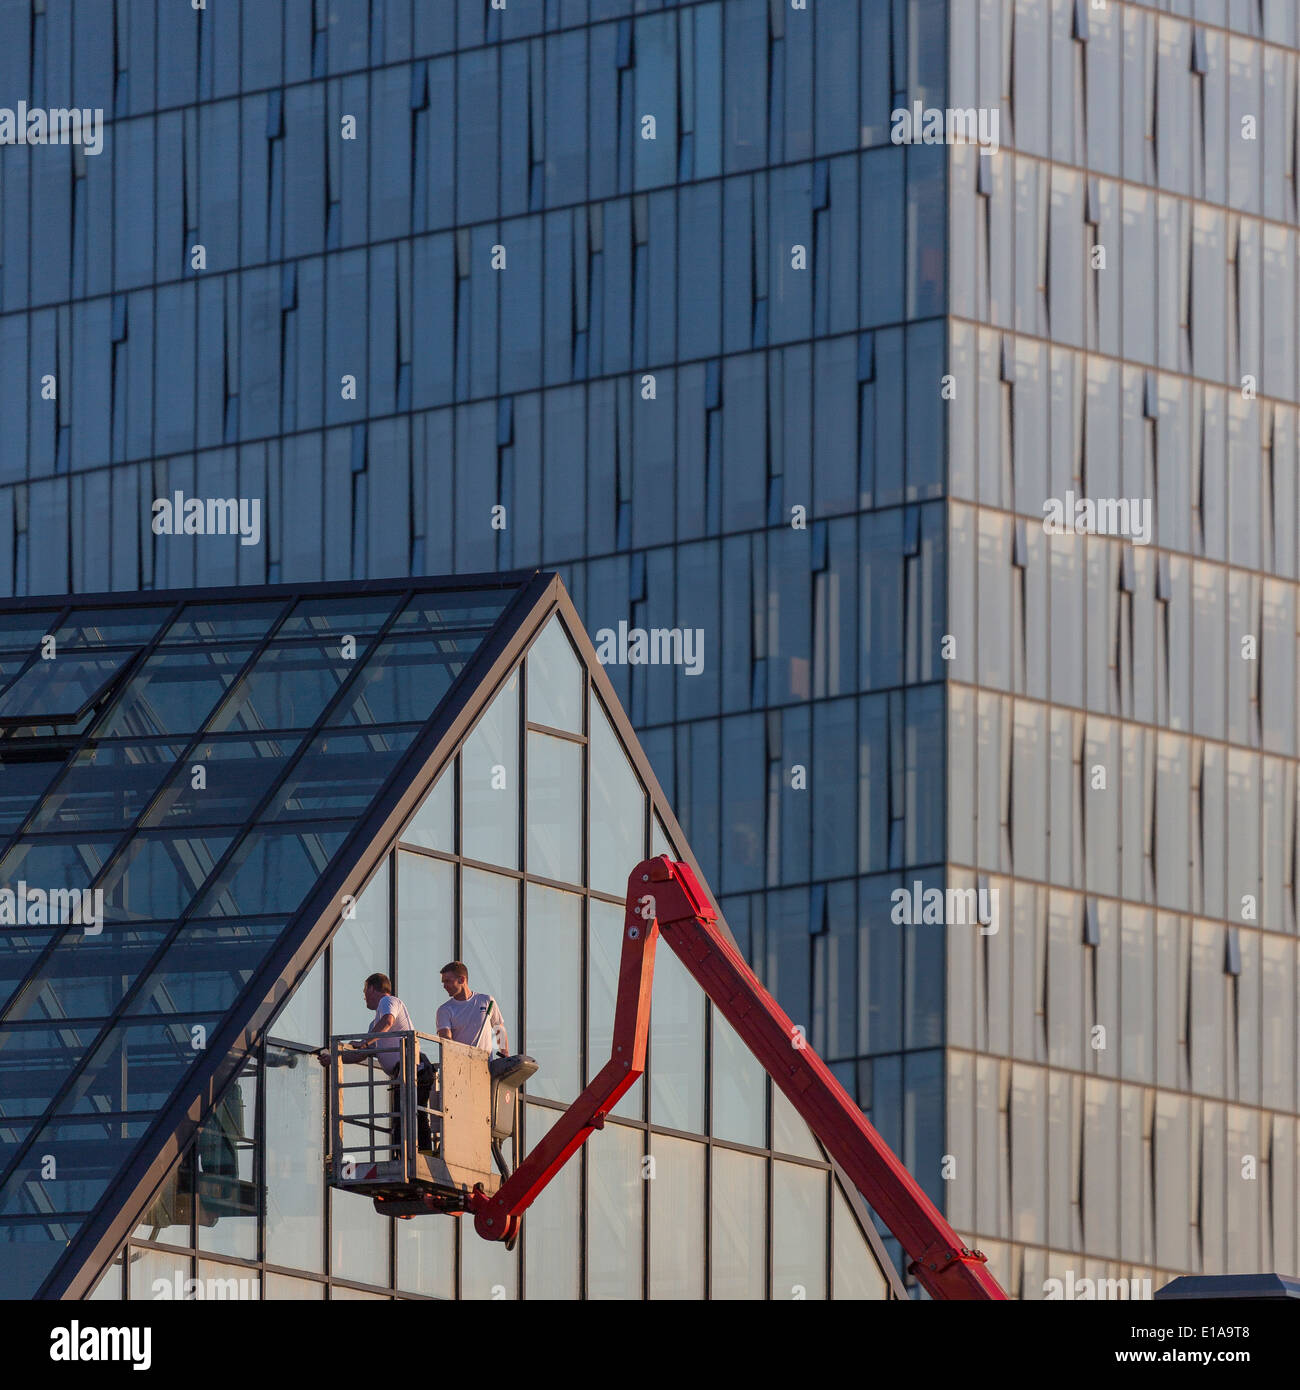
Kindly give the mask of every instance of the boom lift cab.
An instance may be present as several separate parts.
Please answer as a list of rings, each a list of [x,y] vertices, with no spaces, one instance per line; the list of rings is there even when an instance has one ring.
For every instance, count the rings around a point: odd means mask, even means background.
[[[500,1145],[515,1135],[518,1087],[538,1069],[532,1059],[520,1056],[492,1059],[478,1048],[417,1032],[387,1034],[402,1041],[400,1064],[395,1081],[380,1067],[375,1050],[352,1047],[355,1035],[330,1038],[329,1129],[328,1169],[331,1186],[371,1197],[379,1213],[394,1216],[471,1210],[471,1194],[493,1195],[509,1172]],[[419,1105],[416,1043],[432,1066],[432,1084],[426,1105]],[[431,1143],[427,1148],[418,1144],[422,1120],[428,1121]]]

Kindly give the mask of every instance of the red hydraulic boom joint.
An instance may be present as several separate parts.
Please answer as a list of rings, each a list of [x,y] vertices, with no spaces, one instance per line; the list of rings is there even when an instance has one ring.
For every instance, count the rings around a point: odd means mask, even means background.
[[[470,1198],[477,1233],[486,1239],[514,1241],[524,1212],[644,1071],[656,940],[662,936],[912,1259],[909,1269],[935,1299],[1006,1299],[1006,1295],[986,1268],[986,1257],[961,1240],[738,953],[717,929],[715,914],[689,866],[662,856],[640,863],[630,876],[610,1060],[495,1194],[474,1193]]]

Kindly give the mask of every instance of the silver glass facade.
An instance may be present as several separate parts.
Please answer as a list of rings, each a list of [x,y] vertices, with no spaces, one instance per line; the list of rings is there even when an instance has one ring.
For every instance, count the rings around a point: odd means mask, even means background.
[[[1048,1279],[1296,1267],[1300,1254],[1295,858],[1297,493],[1296,74],[1300,26],[1293,0],[808,0],[507,0],[243,0],[196,12],[147,0],[47,4],[0,12],[0,91],[106,111],[104,153],[54,146],[6,150],[0,172],[0,372],[29,388],[0,394],[0,592],[30,593],[480,571],[542,564],[560,569],[588,629],[679,627],[704,633],[704,668],[613,664],[606,669],[731,926],[756,968],[950,1220],[985,1248],[1006,1288],[1036,1298]],[[1043,532],[1043,502],[1066,495],[1151,500],[1152,544]],[[891,921],[891,893],[914,884],[997,889],[998,934]],[[153,534],[151,504],[176,494],[261,499],[261,539]],[[997,109],[1001,148],[891,143],[891,113],[913,105]],[[572,755],[538,748],[558,788],[573,778]]]

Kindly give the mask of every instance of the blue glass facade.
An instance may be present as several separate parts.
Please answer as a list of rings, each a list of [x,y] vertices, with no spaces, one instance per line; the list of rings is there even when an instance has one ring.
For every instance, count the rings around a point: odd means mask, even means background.
[[[25,594],[558,568],[591,635],[619,627],[702,631],[704,666],[613,664],[606,669],[732,927],[756,968],[953,1224],[986,1247],[1004,1286],[1033,1298],[1050,1278],[1270,1267],[1293,1272],[1300,1257],[1294,856],[1297,438],[1295,110],[1300,29],[1292,0],[868,0],[503,0],[221,0],[208,6],[52,1],[0,10],[0,87],[38,105],[104,108],[105,149],[9,148],[0,162],[0,374],[15,387],[0,394],[0,591]],[[1154,545],[1043,533],[1043,501],[1067,492],[1152,499]],[[890,893],[914,884],[998,887],[1004,914],[998,935],[891,921]],[[914,104],[997,109],[1002,148],[890,143],[891,112]],[[154,534],[152,503],[174,496],[261,499],[261,537]],[[1246,633],[1259,635],[1259,660],[1236,663]]]

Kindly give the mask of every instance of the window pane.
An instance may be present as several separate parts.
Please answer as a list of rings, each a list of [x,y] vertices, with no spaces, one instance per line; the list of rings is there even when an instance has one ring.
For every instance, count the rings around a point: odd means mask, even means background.
[[[397,1287],[402,1290],[444,1299],[454,1299],[455,1269],[455,1223],[451,1218],[435,1217],[394,1222],[397,1252]]]
[[[540,1063],[539,1071],[526,1083],[530,1095],[562,1101],[573,1101],[580,1088],[580,1012],[578,1005],[581,988],[581,898],[531,883],[527,890],[526,978],[527,996],[527,1038],[521,1046]]]
[[[485,1241],[466,1228],[462,1233],[461,1264],[461,1298],[466,1299],[500,1300],[517,1298],[518,1294],[518,1268],[519,1250],[507,1251],[503,1242]]]
[[[278,1016],[268,1030],[268,1035],[312,1045],[323,1045],[325,1038],[323,1006],[324,958],[323,952],[311,967]]]
[[[650,1297],[657,1299],[702,1299],[705,1294],[705,1145],[660,1135],[651,1135],[650,1143],[655,1165],[650,1190]]]
[[[528,873],[572,884],[581,883],[581,745],[531,731],[527,743],[527,817]]]
[[[705,995],[672,950],[661,942],[656,946],[655,975],[650,1024],[649,1070],[651,1089],[651,1121],[658,1125],[703,1134],[704,1128]]]
[[[244,916],[252,913],[289,915],[295,912],[328,866],[331,858],[347,837],[343,830],[315,833],[254,829],[239,844],[217,880],[209,887],[193,912],[197,916]]]
[[[716,1299],[763,1299],[766,1292],[766,1159],[714,1147],[711,1195],[711,1298]]]
[[[283,738],[206,740],[195,747],[175,772],[141,823],[146,826],[234,825],[247,820],[275,780],[284,772],[288,760],[299,745],[298,737]]]
[[[838,1300],[882,1300],[888,1297],[888,1285],[837,1183],[833,1183],[834,1228],[833,1233],[833,1297]]]
[[[268,1046],[266,1053],[266,1258],[270,1263],[315,1272],[323,1271],[325,1072],[313,1055]]]
[[[142,744],[113,742],[92,745],[80,751],[50,793],[42,798],[29,828],[33,833],[91,826],[104,829],[125,828],[136,820],[185,747],[181,744]],[[30,793],[20,811],[24,816],[42,789],[29,780],[37,773],[48,777],[60,767],[18,763],[0,768],[0,796],[7,807],[10,798],[21,805],[24,791]]]
[[[519,764],[519,679],[515,672],[489,707],[465,743],[461,756],[462,853],[468,858],[512,868],[518,868]]]
[[[389,1285],[389,1236],[394,1224],[392,1219],[377,1214],[369,1197],[330,1188],[331,1271],[334,1275],[354,1281],[383,1287]]]
[[[454,853],[454,768],[450,766],[444,769],[437,782],[401,835],[403,842],[449,853]]]
[[[373,972],[391,974],[389,935],[389,862],[386,858],[351,908],[355,916],[345,917],[332,940],[332,1005],[330,1028],[332,1035],[350,1032],[364,1033],[372,1021],[373,1011],[367,1008],[363,995],[364,980]]]
[[[772,1299],[825,1299],[826,1290],[827,1173],[775,1160],[773,1175],[773,1256]]]
[[[519,883],[504,876],[467,868],[463,871],[462,936],[461,958],[468,968],[471,991],[491,994],[500,1009],[508,1038],[514,1043],[518,1032]]]
[[[418,1032],[436,1033],[436,1009],[447,999],[439,978],[442,965],[454,957],[454,867],[451,863],[398,851],[397,946],[397,974],[394,982]]]
[[[303,1301],[324,1299],[326,1287],[323,1283],[267,1272],[264,1279],[264,1300]]]
[[[808,1126],[774,1081],[771,1087],[773,1131],[772,1146],[774,1150],[820,1161],[824,1158]]]
[[[525,1241],[525,1266],[526,1288],[531,1299],[578,1299],[581,1293],[579,1252],[581,1164],[575,1155],[549,1183],[528,1213]],[[535,1147],[559,1118],[560,1112],[530,1105],[527,1109],[527,1132],[530,1148]]]
[[[645,858],[645,795],[594,693],[590,700],[589,776],[590,780],[590,864],[589,875],[591,887],[624,898],[630,873]]]
[[[642,1174],[643,1132],[616,1124],[608,1124],[588,1140],[588,1299],[639,1299],[642,1295],[642,1248],[644,1185]]]
[[[370,805],[405,752],[417,730],[412,726],[402,729],[353,734],[334,730],[317,735],[261,816],[268,821],[317,817],[361,816]]]
[[[242,646],[183,650],[155,651],[144,663],[96,727],[96,737],[189,733],[198,729],[234,681],[251,654],[252,648]]]
[[[176,1286],[184,1289],[192,1274],[191,1257],[132,1246],[128,1247],[130,1294],[132,1301],[152,1300],[161,1296],[174,1297]],[[169,1291],[165,1296],[162,1292],[165,1288]]]
[[[538,637],[527,656],[527,717],[529,721],[579,734],[583,732],[582,718],[583,673],[558,617],[553,618]]]
[[[766,1073],[729,1023],[714,1009],[712,1013],[713,1033],[712,1114],[712,1132],[715,1137],[756,1147],[766,1147]]]

